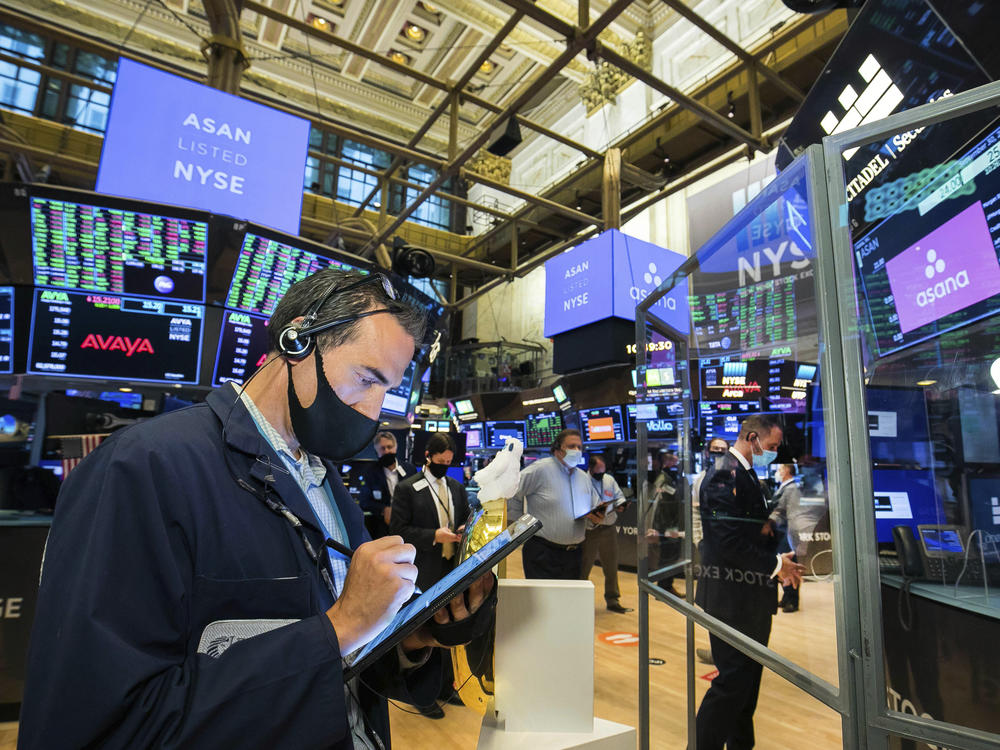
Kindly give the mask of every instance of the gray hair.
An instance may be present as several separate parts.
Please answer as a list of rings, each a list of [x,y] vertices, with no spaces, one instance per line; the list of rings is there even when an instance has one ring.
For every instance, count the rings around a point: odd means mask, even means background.
[[[327,268],[311,275],[291,286],[275,308],[268,325],[268,333],[271,352],[279,351],[278,341],[281,333],[296,318],[305,315],[309,308],[323,298],[327,297],[316,317],[316,323],[355,316],[374,308],[386,308],[417,345],[422,342],[427,322],[425,312],[401,300],[392,300],[378,281],[362,284],[342,294],[335,293],[336,289],[352,285],[368,277],[356,271]],[[329,329],[319,334],[316,343],[320,353],[341,345],[355,337],[360,320]]]

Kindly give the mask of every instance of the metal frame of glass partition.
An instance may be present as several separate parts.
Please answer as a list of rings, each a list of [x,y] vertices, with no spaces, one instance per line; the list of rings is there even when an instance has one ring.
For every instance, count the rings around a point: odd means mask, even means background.
[[[823,354],[821,364],[831,523],[836,542],[833,547],[838,671],[837,687],[692,605],[690,593],[685,601],[665,594],[654,580],[685,566],[689,593],[692,587],[690,534],[684,540],[681,562],[652,572],[648,570],[645,513],[639,512],[639,747],[649,748],[649,596],[661,601],[686,617],[689,748],[696,748],[694,732],[694,627],[696,623],[840,714],[844,748],[885,748],[890,734],[941,746],[982,750],[1000,746],[1000,735],[889,710],[886,698],[879,577],[873,528],[874,504],[870,471],[852,472],[851,467],[870,464],[867,415],[855,406],[865,403],[860,347],[856,343],[857,320],[851,238],[847,229],[847,200],[842,151],[922,126],[933,124],[1000,104],[1000,86],[997,82],[907,111],[857,129],[826,138],[822,145],[811,146],[743,210],[762,206],[790,183],[796,169],[806,169],[810,211],[814,221],[816,299]],[[644,352],[649,323],[666,332],[673,330],[649,309],[699,267],[696,253],[635,308],[636,352]],[[647,452],[646,425],[637,423],[637,457]],[[638,482],[640,510],[649,503],[646,483]],[[692,519],[691,499],[685,497],[684,512],[690,530]],[[722,235],[738,220],[737,216],[717,234]]]
[[[826,361],[840,360],[843,387],[831,394],[828,416],[833,429],[827,431],[828,454],[853,455],[856,464],[866,466],[870,463],[867,415],[861,410],[848,408],[848,404],[865,403],[861,350],[855,340],[834,334],[849,333],[857,326],[852,248],[847,219],[848,211],[843,151],[923,126],[939,123],[1000,104],[1000,81],[903,112],[859,128],[823,139],[830,217],[836,218],[832,225],[832,252],[824,257],[825,277],[833,281],[818,294],[827,344]],[[875,542],[871,521],[874,516],[872,477],[869,471],[841,474],[840,507],[853,508],[855,536],[859,554],[855,559],[857,591],[851,592],[859,607],[857,615],[861,632],[860,650],[849,654],[860,669],[853,670],[860,682],[856,683],[857,701],[855,707],[858,717],[868,717],[864,727],[869,747],[885,747],[888,733],[941,746],[974,750],[1000,747],[1000,735],[888,710],[883,651],[880,581]]]

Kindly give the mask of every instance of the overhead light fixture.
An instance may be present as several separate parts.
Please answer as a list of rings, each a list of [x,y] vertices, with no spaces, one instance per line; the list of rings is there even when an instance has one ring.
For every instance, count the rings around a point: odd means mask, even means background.
[[[928,386],[936,384],[938,380],[929,379],[917,381],[916,385],[921,386]]]
[[[670,158],[665,151],[662,146],[660,137],[657,137],[656,142],[656,147],[654,153],[662,159],[663,164],[670,164]]]
[[[392,50],[388,55],[389,59],[398,64],[405,65],[410,65],[410,58],[405,54],[401,52],[396,50]]]
[[[734,119],[735,115],[735,106],[733,102],[733,95],[731,90],[727,94],[727,101],[729,106],[727,116],[730,119]]]
[[[997,386],[997,390],[992,391],[995,394],[1000,394],[1000,357],[997,357],[992,364],[990,368],[990,374],[994,382]]]
[[[422,8],[430,13],[436,14],[440,13],[440,9],[436,5],[426,2],[421,2],[420,4]]]
[[[119,390],[120,392],[124,392],[128,393],[132,392],[133,389],[129,387],[120,387]]]
[[[313,15],[311,18],[311,25],[315,28],[319,30],[328,32],[332,31],[333,26],[328,19],[320,16]]]
[[[486,149],[490,153],[497,156],[505,156],[519,144],[521,143],[522,136],[515,116],[511,116],[506,122],[501,124],[494,129]]]
[[[426,30],[415,24],[408,22],[404,28],[404,35],[411,40],[415,42],[422,42],[426,37]]]
[[[575,209],[578,211],[582,211],[582,206],[579,193],[578,189],[575,193],[576,197],[575,205]]]
[[[491,74],[495,69],[495,65],[492,61],[487,59],[480,66],[479,71],[487,75]]]

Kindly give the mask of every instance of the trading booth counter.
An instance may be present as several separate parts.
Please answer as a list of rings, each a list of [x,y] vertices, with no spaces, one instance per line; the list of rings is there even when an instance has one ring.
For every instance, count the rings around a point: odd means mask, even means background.
[[[23,692],[28,641],[35,611],[44,546],[52,519],[50,515],[0,510],[0,721],[16,721]]]
[[[910,582],[907,588],[899,576],[882,574],[881,581],[888,705],[894,710],[994,732],[1000,731],[1000,651],[992,647],[1000,614],[1000,591],[986,592],[982,586],[944,585],[928,582]]]

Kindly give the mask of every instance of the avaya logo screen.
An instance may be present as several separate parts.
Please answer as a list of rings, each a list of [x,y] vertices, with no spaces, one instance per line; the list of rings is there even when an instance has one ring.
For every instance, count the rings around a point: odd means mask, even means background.
[[[29,346],[28,373],[72,377],[193,384],[198,382],[204,308],[199,304],[154,300],[114,295],[98,295],[37,288],[34,299]]]
[[[883,355],[983,317],[1000,309],[1000,264],[997,250],[1000,240],[1000,127],[954,161],[954,170],[925,186],[922,191],[912,196],[906,207],[882,222],[854,244],[854,258],[861,277],[865,307],[876,353]]]

